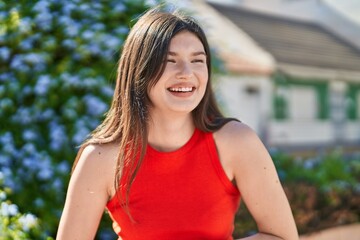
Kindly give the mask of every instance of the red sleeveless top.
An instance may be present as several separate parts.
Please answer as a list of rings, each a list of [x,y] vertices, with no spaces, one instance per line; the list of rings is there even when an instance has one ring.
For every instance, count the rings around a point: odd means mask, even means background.
[[[227,177],[220,163],[212,133],[206,133],[196,129],[192,137],[182,148],[172,152],[160,152],[148,145],[144,160],[130,191],[129,206],[132,217],[136,221],[132,221],[120,205],[117,196],[113,197],[107,204],[107,208],[114,221],[120,226],[121,230],[118,234],[122,240],[153,239],[187,239],[226,240],[231,239],[234,228],[234,218],[240,203],[240,193]]]

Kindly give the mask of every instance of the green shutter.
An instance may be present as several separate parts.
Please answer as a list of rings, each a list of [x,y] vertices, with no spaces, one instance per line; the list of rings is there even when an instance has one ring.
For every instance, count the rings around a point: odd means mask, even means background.
[[[320,119],[328,119],[330,111],[329,110],[329,93],[328,84],[325,83],[315,84],[317,90],[318,98],[318,110],[319,108],[318,117]]]
[[[359,114],[358,112],[358,106],[359,102],[357,98],[358,98],[358,94],[360,91],[360,84],[349,84],[346,96],[347,102],[346,108],[347,112],[347,118],[350,120],[354,120],[359,119],[360,112]]]

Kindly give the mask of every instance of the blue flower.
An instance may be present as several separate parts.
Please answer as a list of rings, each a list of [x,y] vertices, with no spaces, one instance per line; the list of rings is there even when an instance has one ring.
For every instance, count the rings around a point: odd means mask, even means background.
[[[9,59],[10,53],[10,49],[6,47],[0,47],[0,59],[1,59],[5,61]]]
[[[4,167],[3,166],[2,171],[4,175],[4,186],[8,187],[15,191],[16,191],[22,186],[20,186],[14,181],[14,177],[11,170],[7,167]]]
[[[51,162],[51,161],[48,156],[43,156],[39,165],[39,170],[37,174],[37,177],[41,180],[47,180],[51,178],[52,178],[53,174],[53,168]]]
[[[82,98],[85,103],[87,107],[87,113],[93,116],[99,116],[105,113],[105,112],[108,108],[107,104],[106,104],[99,98],[92,95],[86,95]]]
[[[89,133],[90,131],[86,128],[80,128],[82,129],[78,129],[75,135],[74,135],[72,139],[75,144],[78,145],[82,143],[86,138],[86,137]]]
[[[19,107],[16,113],[16,114],[11,117],[12,121],[13,121],[20,124],[25,125],[31,123],[33,120],[33,115],[30,110],[29,108],[23,107]]]
[[[57,178],[53,181],[52,182],[52,188],[55,189],[62,189],[63,185],[62,181],[58,178]]]
[[[83,86],[85,86],[87,88],[92,89],[94,88],[98,85],[98,81],[96,79],[92,78],[85,78],[83,81]]]
[[[115,7],[114,5],[112,9],[114,9],[112,10],[118,13],[121,13],[125,11],[126,10],[126,6],[124,4],[120,3],[115,3]]]
[[[113,96],[114,92],[113,88],[112,88],[109,86],[102,86],[101,89],[101,93],[108,97],[109,97]]]
[[[6,11],[1,11],[0,14],[0,21],[4,21],[8,16],[8,12]],[[0,7],[4,7],[5,5],[5,3],[1,2],[0,3]]]
[[[71,22],[71,24],[67,25],[66,24],[64,29],[66,34],[70,37],[74,37],[78,35],[81,27],[77,22]]]
[[[82,84],[81,80],[80,80],[79,76],[73,75],[68,74],[70,73],[64,73],[60,75],[60,79],[64,82],[64,87],[74,87],[81,86]]]
[[[88,4],[82,3],[84,4],[80,4],[79,8],[82,12],[86,12],[91,10],[90,6]]]
[[[34,202],[35,206],[39,208],[42,208],[45,204],[43,199],[41,198],[37,198]]]
[[[42,96],[46,95],[46,94],[48,91],[51,84],[51,80],[50,76],[46,75],[41,75],[37,81],[37,82],[34,89],[36,94]]]
[[[75,126],[76,132],[73,136],[72,141],[77,145],[81,144],[85,139],[90,132],[90,131],[86,125],[85,121],[80,120],[75,123]]]
[[[127,27],[121,26],[115,29],[115,33],[123,35],[128,34],[129,30],[129,28]]]
[[[73,109],[70,109],[65,106],[65,110],[64,108],[62,112],[64,117],[68,119],[73,120],[77,118],[78,116],[77,112]]]
[[[154,6],[159,3],[155,0],[145,0],[145,3],[146,5],[152,7],[150,6]]]
[[[65,15],[70,16],[72,11],[75,9],[76,9],[76,5],[74,3],[70,2],[66,2],[66,4],[63,4],[62,11]]]
[[[5,86],[1,85],[0,86],[0,98],[3,98],[5,95],[6,91]]]
[[[82,34],[82,37],[87,40],[90,40],[94,38],[95,34],[93,31],[89,30],[85,30]]]
[[[5,192],[1,191],[0,192],[0,200],[3,201],[7,198],[5,197],[7,197]],[[1,172],[0,171],[0,173],[1,173]]]
[[[38,219],[32,214],[31,214],[27,213],[29,214],[24,214],[24,215],[20,217],[18,221],[22,227],[22,230],[26,232],[27,232],[32,228],[33,228],[37,225],[38,221]]]
[[[15,154],[16,152],[15,145],[14,147],[13,143],[7,143],[7,144],[5,143],[2,147],[3,153],[11,154]]]
[[[99,55],[103,52],[102,51],[99,45],[95,43],[90,43],[89,45],[88,43],[87,49],[84,49],[85,54],[87,51],[87,50],[94,55]]]
[[[55,151],[57,151],[61,150],[61,148],[66,141],[67,139],[65,129],[65,127],[59,124],[55,121],[51,121],[49,125],[50,137],[50,148]]]
[[[49,2],[45,0],[40,0],[42,1],[38,1],[33,7],[33,10],[39,13],[48,11],[49,3]]]
[[[14,56],[10,64],[10,67],[15,70],[20,70],[25,65],[23,61],[23,56],[20,54],[18,54]]]
[[[57,165],[56,170],[60,173],[65,174],[69,172],[70,168],[69,163],[65,160],[62,161],[62,162]]]
[[[27,143],[22,147],[22,151],[27,154],[32,154],[36,152],[36,148],[34,144],[32,143]],[[34,131],[30,130],[26,130],[28,135],[30,135],[28,140],[30,139],[31,140],[35,139],[37,136],[37,135]]]
[[[4,155],[0,155],[0,166],[9,166],[11,162],[11,158],[8,156]],[[1,176],[0,178],[0,182],[2,180]]]
[[[70,39],[65,39],[62,43],[63,46],[69,49],[75,49],[77,46],[77,44],[74,40]]]
[[[23,17],[25,18],[20,19],[19,26],[19,31],[22,33],[29,33],[31,31],[32,27],[31,28],[32,20],[32,19],[28,17]]]
[[[35,20],[35,21],[42,30],[50,30],[52,27],[52,20],[53,16],[50,12],[46,11],[44,11],[36,15]]]
[[[52,119],[55,115],[54,110],[49,108],[47,109],[40,114],[40,116],[38,116],[38,120],[42,120],[43,121]]]
[[[18,207],[14,204],[9,204],[6,202],[2,202],[0,208],[0,215],[5,216],[15,216],[18,212]]]
[[[103,37],[103,40],[107,48],[109,48],[113,50],[119,49],[120,48],[120,44],[122,43],[120,39],[117,37],[107,34],[106,33]]]
[[[44,168],[40,169],[40,170],[37,175],[40,180],[46,180],[50,179],[53,175],[53,172],[51,168]]]
[[[8,155],[14,154],[14,153],[16,150],[13,144],[11,143],[4,143],[2,148],[2,152],[6,154],[10,154]]]
[[[14,105],[13,101],[11,99],[7,98],[2,98],[4,99],[0,100],[0,110],[5,110],[13,107]],[[2,112],[3,111],[0,111],[0,116]]]
[[[19,92],[21,89],[21,87],[18,81],[12,81],[14,82],[9,82],[8,87],[9,88],[7,88],[9,92],[15,93],[19,93]]]
[[[47,54],[45,53],[31,53],[24,55],[23,60],[26,64],[27,63],[32,66],[33,70],[38,71],[43,71],[46,67],[45,63],[46,63]]]
[[[96,31],[100,31],[105,30],[105,25],[102,23],[94,23],[96,24],[92,25],[92,29],[94,29]]]
[[[1,142],[0,146],[6,144],[12,144],[14,143],[13,136],[11,132],[8,131],[4,133],[5,134],[0,135],[0,144]]]
[[[13,72],[2,72],[4,73],[0,73],[0,82],[12,82],[16,81],[16,79]]]
[[[39,168],[38,165],[39,165],[38,163],[38,159],[34,159],[36,158],[33,156],[29,156],[31,157],[24,157],[22,162],[24,167],[27,169],[32,171],[33,172],[37,172]]]
[[[58,19],[58,23],[62,25],[66,26],[73,23],[73,20],[65,14],[65,15],[60,16]],[[71,6],[71,4],[64,4],[67,6],[69,6],[67,5]]]

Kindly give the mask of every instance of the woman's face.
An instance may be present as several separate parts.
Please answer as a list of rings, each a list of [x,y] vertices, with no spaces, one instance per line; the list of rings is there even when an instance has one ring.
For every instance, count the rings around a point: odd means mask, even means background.
[[[148,94],[151,101],[150,109],[150,113],[155,113],[155,112],[167,114],[176,112],[181,113],[189,113],[196,108],[205,94],[208,78],[207,57],[203,45],[196,35],[187,31],[182,31],[174,36],[171,41],[165,64],[166,64],[163,74],[155,85],[149,90]]]

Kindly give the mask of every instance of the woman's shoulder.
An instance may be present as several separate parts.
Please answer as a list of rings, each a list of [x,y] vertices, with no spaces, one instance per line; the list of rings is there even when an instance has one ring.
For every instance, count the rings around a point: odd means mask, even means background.
[[[220,157],[222,157],[224,161],[230,163],[234,168],[233,164],[236,163],[236,165],[241,164],[246,164],[254,161],[252,159],[260,157],[262,155],[267,154],[266,149],[263,144],[261,140],[253,129],[246,124],[241,122],[235,121],[230,121],[217,131],[214,134],[214,138]]]
[[[242,122],[236,121],[231,121],[227,123],[214,133],[214,137],[217,141],[217,142],[221,143],[225,142],[227,145],[231,143],[236,144],[243,144],[258,140],[258,138],[256,132],[250,127],[246,124]]]
[[[84,147],[84,151],[85,151],[91,154],[97,153],[100,157],[103,154],[107,154],[105,153],[111,154],[117,151],[118,144],[115,142],[111,142],[107,143],[92,143],[88,144]]]
[[[89,144],[85,146],[84,146],[79,150],[80,158],[84,161],[91,161],[95,163],[97,166],[97,163],[101,165],[103,165],[107,163],[111,163],[115,161],[118,155],[118,149],[116,144],[114,143],[107,143],[103,144]]]
[[[106,144],[89,144],[82,147],[79,151],[77,160],[76,165],[73,172],[73,176],[81,176],[81,178],[85,180],[92,185],[100,185],[104,188],[111,192],[111,186],[113,185],[114,175],[116,167],[117,156],[119,151],[116,144],[112,143],[108,143]]]

